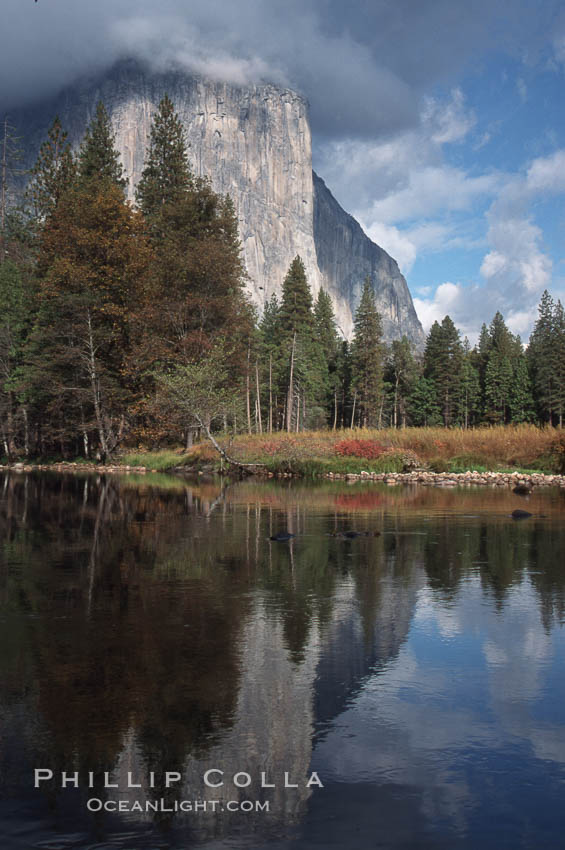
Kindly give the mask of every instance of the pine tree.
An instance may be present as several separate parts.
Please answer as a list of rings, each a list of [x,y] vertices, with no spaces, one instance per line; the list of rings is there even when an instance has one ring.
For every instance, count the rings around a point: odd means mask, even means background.
[[[505,424],[508,419],[509,405],[513,379],[512,365],[509,356],[494,347],[489,355],[485,376],[485,391],[486,419],[491,424]]]
[[[565,411],[565,311],[560,299],[555,306],[553,314],[553,354],[552,358],[554,366],[555,398],[557,423],[560,428],[563,427],[563,423]]]
[[[534,421],[534,406],[531,383],[528,369],[527,360],[522,348],[521,342],[518,337],[517,341],[520,347],[520,351],[515,358],[513,368],[513,377],[508,402],[511,422],[515,424]]]
[[[291,264],[283,282],[282,299],[278,315],[279,333],[281,344],[281,356],[284,367],[282,374],[285,399],[285,426],[288,431],[307,427],[320,427],[326,423],[326,406],[329,389],[328,367],[323,345],[316,332],[311,293],[302,260],[298,255]]]
[[[417,379],[417,366],[413,356],[411,344],[407,337],[403,336],[401,340],[394,340],[391,345],[390,356],[387,366],[387,379],[391,388],[392,404],[392,427],[400,426],[405,427],[407,423],[407,406],[408,400],[412,393]]]
[[[265,395],[267,399],[266,417],[267,429],[270,433],[275,429],[279,418],[280,408],[279,387],[282,382],[281,376],[284,369],[281,359],[281,348],[279,314],[279,308],[277,296],[273,294],[270,300],[266,302],[259,326],[259,345],[262,368],[262,372],[265,377],[266,390]]]
[[[292,262],[283,282],[280,310],[280,320],[283,331],[290,337],[295,332],[309,331],[313,328],[314,320],[312,309],[312,297],[303,262],[298,255]]]
[[[103,103],[99,102],[96,108],[95,115],[88,127],[80,148],[78,156],[78,178],[82,186],[93,180],[98,184],[107,182],[125,190],[127,182],[123,175],[123,168],[120,162],[119,154],[115,147],[115,138],[107,112]]]
[[[10,124],[7,115],[0,126],[0,266],[10,257],[13,231],[19,229],[19,221],[17,216],[13,216],[15,189],[17,177],[20,172],[19,165],[22,154],[18,138],[15,133],[15,128]]]
[[[463,356],[461,374],[461,395],[460,400],[461,404],[460,413],[461,424],[465,428],[478,424],[481,414],[481,396],[479,372],[475,362],[474,352],[471,350],[469,341],[466,337],[463,344]]]
[[[17,450],[17,419],[19,413],[23,419],[23,449],[25,454],[29,454],[29,442],[27,424],[28,411],[21,394],[21,372],[23,365],[25,341],[29,332],[34,312],[34,297],[33,280],[27,268],[8,259],[0,267],[0,435],[4,451],[8,457],[12,457]]]
[[[337,394],[338,407],[337,412],[337,426],[343,428],[351,425],[352,417],[352,403],[351,392],[352,376],[351,355],[350,346],[347,340],[343,340],[339,348],[336,361],[336,372]]]
[[[76,175],[76,168],[67,134],[62,128],[58,115],[49,130],[47,138],[41,146],[36,164],[32,170],[32,176],[27,191],[27,195],[32,205],[36,220],[41,224],[52,214],[62,195],[71,187]]]
[[[126,204],[122,187],[107,177],[106,167],[103,162],[99,180],[92,170],[87,181],[78,180],[62,195],[44,227],[39,260],[39,311],[29,345],[28,391],[38,399],[51,422],[50,440],[57,440],[63,454],[67,444],[81,436],[86,451],[94,432],[101,457],[105,459],[116,447],[126,432],[128,406],[132,400],[132,387],[128,366],[131,314],[142,293],[150,254],[144,237],[142,217]]]
[[[528,349],[528,360],[534,392],[534,396],[540,420],[552,424],[557,405],[556,378],[554,368],[554,303],[547,289],[542,296],[538,310],[539,315],[530,338]]]
[[[337,428],[339,377],[337,370],[337,363],[338,353],[340,348],[335,316],[331,299],[325,290],[321,288],[314,308],[315,330],[316,338],[323,352],[327,371],[328,387],[328,395],[326,401],[326,420],[331,423],[334,429]]]
[[[164,204],[174,202],[180,199],[186,191],[192,187],[193,179],[189,165],[184,130],[171,100],[166,94],[161,101],[153,120],[145,165],[136,193],[137,202],[145,216],[149,218],[158,214]]]
[[[437,389],[434,383],[431,379],[421,375],[416,381],[409,399],[408,400],[408,415],[413,425],[427,427],[439,425],[442,423],[442,417],[437,398]]]
[[[446,316],[440,325],[435,321],[428,336],[424,357],[424,376],[433,382],[436,393],[436,402],[442,413],[443,421],[446,427],[456,423],[460,412],[461,392],[461,376],[463,353],[459,333],[450,317]]]
[[[321,344],[328,362],[331,362],[336,356],[339,345],[339,338],[336,325],[336,321],[331,298],[325,290],[320,288],[314,309],[315,327],[315,331],[318,339]]]
[[[368,276],[364,283],[361,299],[354,318],[354,338],[352,344],[352,383],[357,396],[356,400],[360,411],[359,420],[364,427],[381,427],[383,394],[383,372],[384,358],[381,320],[376,307],[374,292]]]

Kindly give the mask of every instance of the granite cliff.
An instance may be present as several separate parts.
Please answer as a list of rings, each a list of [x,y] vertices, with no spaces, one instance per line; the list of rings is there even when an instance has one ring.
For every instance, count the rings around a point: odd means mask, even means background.
[[[302,257],[314,295],[323,285],[332,297],[339,326],[346,338],[351,336],[353,316],[366,274],[372,279],[387,340],[406,335],[421,347],[424,338],[406,282],[393,259],[365,235],[358,223],[342,209],[319,177],[312,172],[310,131],[307,101],[294,91],[267,84],[239,86],[180,73],[152,74],[131,63],[123,63],[106,76],[81,82],[48,103],[42,103],[14,117],[27,143],[27,159],[32,163],[54,115],[58,113],[74,146],[78,145],[98,101],[103,100],[111,117],[128,180],[130,198],[141,173],[153,114],[165,92],[172,98],[185,129],[192,168],[196,174],[210,176],[214,190],[232,197],[237,211],[244,258],[249,277],[248,290],[259,310],[274,291],[278,293],[291,260],[298,254]]]

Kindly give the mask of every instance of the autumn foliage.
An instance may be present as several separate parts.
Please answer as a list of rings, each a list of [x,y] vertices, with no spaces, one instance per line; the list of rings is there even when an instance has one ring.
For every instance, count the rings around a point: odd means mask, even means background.
[[[375,459],[380,457],[386,450],[385,446],[374,440],[352,439],[340,440],[334,447],[336,455],[344,457],[356,457],[368,459]]]

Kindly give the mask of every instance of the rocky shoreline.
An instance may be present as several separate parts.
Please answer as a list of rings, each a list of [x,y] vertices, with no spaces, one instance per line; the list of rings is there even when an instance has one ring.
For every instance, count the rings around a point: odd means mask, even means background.
[[[400,484],[420,484],[447,487],[455,487],[465,485],[473,485],[501,487],[515,487],[519,485],[530,487],[565,487],[565,475],[550,475],[543,472],[538,472],[527,475],[522,472],[437,472],[417,471],[415,472],[402,472],[374,473],[370,472],[350,473],[339,475],[329,472],[322,477],[332,479],[343,479],[357,481],[379,481],[389,485]]]
[[[402,484],[418,484],[428,486],[508,486],[513,487],[521,485],[529,488],[550,486],[565,488],[565,475],[540,473],[502,472],[485,472],[469,471],[461,473],[435,473],[424,469],[401,473],[376,473],[365,471],[358,473],[321,473],[315,477],[330,480],[343,480],[351,483],[359,481],[373,481],[392,486]],[[112,474],[143,474],[161,471],[150,467],[114,464],[110,465],[63,462],[54,464],[30,464],[18,463],[0,466],[0,470],[9,470],[15,472],[49,471],[62,472],[94,472]],[[300,478],[304,476],[288,472],[260,472],[258,477],[281,478]],[[178,467],[167,472],[188,473],[192,471],[187,467]]]
[[[363,471],[359,473],[322,473],[318,477],[331,480],[362,481],[373,481],[387,484],[391,486],[401,484],[418,484],[430,486],[460,486],[464,485],[497,486],[514,486],[522,485],[530,488],[542,486],[558,486],[565,489],[565,475],[538,473],[527,474],[518,472],[507,473],[497,472],[483,472],[469,471],[462,473],[436,473],[428,471],[415,471],[404,473],[374,473]],[[291,473],[269,473],[269,477],[283,478],[296,477]]]

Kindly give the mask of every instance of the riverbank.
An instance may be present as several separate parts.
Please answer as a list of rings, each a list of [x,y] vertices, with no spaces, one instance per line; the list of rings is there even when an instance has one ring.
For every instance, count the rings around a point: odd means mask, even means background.
[[[363,470],[358,473],[327,472],[314,476],[321,479],[350,482],[378,482],[391,486],[403,484],[418,484],[426,486],[504,486],[513,488],[519,486],[531,489],[538,487],[559,487],[565,490],[565,475],[545,473],[503,472],[488,472],[468,471],[461,473],[439,473],[423,470],[400,473],[379,473]],[[149,475],[159,473],[159,469],[133,465],[119,464],[106,465],[68,462],[49,464],[26,464],[0,465],[0,471],[9,471],[17,473],[27,473],[37,471],[44,471],[74,473],[95,472],[102,474],[111,474],[125,475],[134,474]],[[273,479],[305,478],[302,474],[289,472],[273,472],[265,470],[261,473],[257,473],[258,477]],[[168,471],[174,473],[188,473],[192,471],[189,466],[179,466]],[[198,474],[203,475],[203,471],[199,470]]]
[[[410,428],[398,430],[357,430],[239,435],[232,437],[217,435],[218,441],[239,466],[230,466],[207,440],[186,451],[179,447],[152,451],[125,452],[106,465],[86,461],[41,463],[18,462],[9,466],[16,471],[45,470],[67,471],[78,470],[112,473],[145,472],[212,473],[245,472],[268,477],[282,477],[385,481],[389,483],[472,483],[485,484],[524,481],[531,485],[558,484],[565,475],[565,432],[556,429],[522,425],[469,430],[434,428]]]
[[[312,431],[295,434],[280,432],[269,434],[241,434],[231,438],[217,437],[230,456],[242,464],[260,464],[264,474],[273,473],[315,478],[336,475],[370,473],[380,474],[409,473],[419,471],[444,474],[476,472],[565,474],[565,432],[551,428],[538,428],[532,425],[521,425],[474,429],[414,428],[377,430],[361,429],[337,431]],[[181,449],[123,454],[123,461],[132,465],[160,468],[189,468],[194,471],[225,470],[226,466],[209,442],[203,442],[184,453]]]

